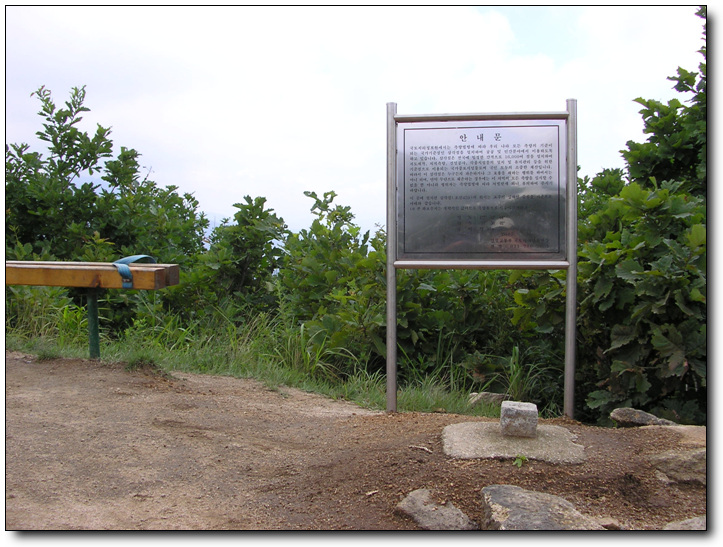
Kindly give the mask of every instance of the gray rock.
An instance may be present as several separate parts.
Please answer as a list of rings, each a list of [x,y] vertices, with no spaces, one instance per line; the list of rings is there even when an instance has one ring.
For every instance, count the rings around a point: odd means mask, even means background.
[[[693,450],[677,451],[672,451],[654,455],[650,457],[650,461],[659,472],[659,476],[665,483],[699,483],[703,485],[707,485],[707,462],[706,447]]]
[[[607,530],[621,530],[623,529],[621,525],[618,520],[611,517],[594,517],[597,523]]]
[[[533,438],[537,436],[538,409],[536,405],[531,403],[512,401],[504,401],[501,405],[500,425],[502,434],[506,436],[521,437],[528,437]]]
[[[678,424],[669,420],[663,419],[643,411],[637,409],[627,408],[619,408],[615,409],[611,412],[610,417],[620,427],[636,427],[650,425],[654,425],[673,426]]]
[[[468,402],[470,406],[474,406],[480,403],[484,403],[499,406],[501,405],[503,401],[508,400],[510,398],[508,395],[504,394],[489,392],[481,392],[479,393],[471,393]]]
[[[479,529],[477,525],[451,503],[442,505],[433,501],[429,489],[419,489],[412,492],[397,505],[397,510],[413,518],[420,528],[427,530],[475,530]]]
[[[677,433],[681,436],[680,443],[685,446],[692,447],[706,447],[707,441],[707,430],[706,426],[678,425],[674,426],[665,426],[667,430]],[[649,426],[654,428],[655,426]]]
[[[703,531],[707,530],[706,516],[701,516],[695,517],[681,521],[672,522],[666,525],[662,530],[699,530]]]
[[[503,485],[492,485],[482,489],[483,520],[480,525],[482,529],[497,530],[605,530],[603,526],[595,520],[578,512],[571,503],[558,496],[525,490],[517,486]]]

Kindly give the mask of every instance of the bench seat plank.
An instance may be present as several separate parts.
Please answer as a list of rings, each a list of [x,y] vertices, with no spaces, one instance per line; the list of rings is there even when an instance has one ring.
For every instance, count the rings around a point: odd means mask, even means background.
[[[118,289],[123,288],[122,280],[117,268],[110,263],[20,261],[6,261],[6,285],[62,286],[67,287]],[[156,290],[179,284],[179,267],[175,264],[148,264],[134,263],[128,265],[133,275],[133,289]]]

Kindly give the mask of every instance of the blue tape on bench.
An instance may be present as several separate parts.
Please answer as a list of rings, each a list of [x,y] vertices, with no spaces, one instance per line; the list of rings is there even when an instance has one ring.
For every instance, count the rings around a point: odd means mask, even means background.
[[[132,255],[134,256],[125,257],[114,262],[114,264],[129,264],[145,258],[149,259],[149,262],[156,263],[156,260],[152,257],[148,255]]]
[[[133,276],[128,264],[146,258],[152,263],[156,263],[156,260],[152,257],[148,255],[135,255],[126,257],[113,262],[113,264],[117,269],[122,279],[122,286],[126,289],[133,289]]]
[[[114,265],[117,269],[120,275],[122,280],[122,284],[123,288],[128,289],[133,289],[133,282],[132,273],[128,265],[120,263],[114,263]]]

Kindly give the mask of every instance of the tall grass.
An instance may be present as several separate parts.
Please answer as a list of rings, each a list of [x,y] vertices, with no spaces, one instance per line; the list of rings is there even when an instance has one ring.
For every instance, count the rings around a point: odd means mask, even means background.
[[[185,322],[179,315],[165,312],[150,298],[139,306],[131,326],[112,337],[101,332],[101,356],[104,361],[152,365],[168,372],[179,371],[257,379],[273,390],[285,385],[319,393],[334,398],[352,401],[366,408],[384,410],[386,403],[386,379],[382,371],[368,370],[364,362],[343,348],[328,348],[321,339],[317,340],[301,326],[272,313],[239,314],[237,309],[219,307],[198,316],[204,318]],[[13,300],[13,306],[6,314],[6,344],[8,348],[34,353],[46,358],[62,357],[85,358],[88,353],[87,317],[84,309],[73,304],[63,291],[41,290],[20,291],[23,298]],[[467,373],[463,366],[453,361],[454,349],[440,343],[438,351],[426,368],[405,354],[407,375],[399,383],[397,399],[399,411],[442,412],[498,417],[500,409],[484,405],[470,408],[468,383],[462,378]],[[523,400],[548,371],[524,368],[517,349],[508,362],[505,380],[510,396]],[[344,370],[350,371],[341,376],[335,363],[342,359],[345,363]]]
[[[61,287],[12,286],[6,287],[5,310],[5,326],[27,337],[41,338],[58,336],[58,327],[62,321],[63,310],[70,308],[72,301],[67,294],[67,290]]]
[[[541,415],[549,417],[562,415],[562,391],[559,380],[564,373],[562,366],[555,366],[548,363],[551,358],[554,362],[554,357],[533,348],[521,351],[518,346],[514,346],[509,357],[482,355],[475,356],[477,360],[485,360],[487,364],[487,373],[479,391],[491,391],[505,394],[510,400],[534,402],[539,408]],[[558,359],[557,363],[562,363],[562,359]]]

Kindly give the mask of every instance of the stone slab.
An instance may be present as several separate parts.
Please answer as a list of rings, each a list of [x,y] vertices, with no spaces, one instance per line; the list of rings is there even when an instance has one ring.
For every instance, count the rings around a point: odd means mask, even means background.
[[[505,436],[501,432],[499,423],[491,422],[465,422],[446,426],[442,431],[443,451],[450,457],[461,459],[494,459],[514,459],[519,455],[523,455],[530,460],[538,460],[562,464],[577,464],[585,461],[584,447],[573,442],[576,436],[563,427],[545,424],[537,426],[537,436],[533,438]]]
[[[431,492],[427,489],[419,489],[412,492],[397,505],[397,510],[413,518],[422,529],[427,530],[477,530],[478,526],[461,511],[450,502],[443,505],[437,503],[432,499]]]
[[[682,445],[694,447],[706,447],[707,441],[707,430],[706,426],[679,425],[671,426],[649,425],[647,426],[642,426],[642,429],[659,429],[663,428],[667,431],[675,432],[681,436],[680,443]]]
[[[663,530],[679,530],[702,531],[707,531],[707,517],[704,515],[680,521],[671,522],[664,527]]]
[[[481,528],[488,530],[531,530],[535,531],[546,530],[604,530],[603,526],[595,520],[578,512],[572,504],[563,498],[549,494],[526,490],[516,486],[506,485],[492,485],[482,489],[483,514]]]
[[[703,485],[707,485],[707,448],[697,448],[692,450],[678,451],[670,451],[650,456],[650,461],[659,473],[662,474],[659,478],[667,483],[699,483]]]

